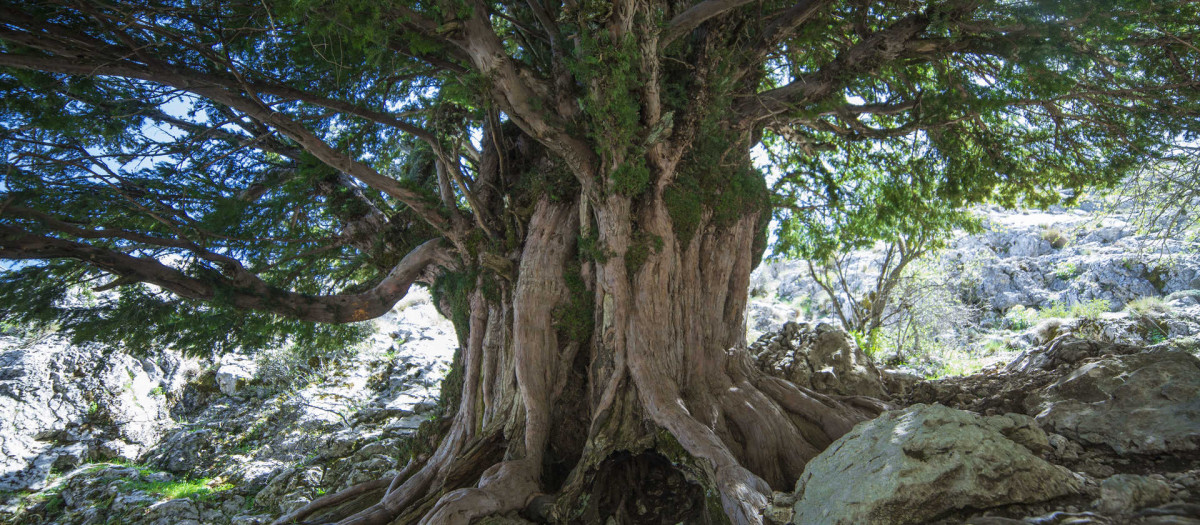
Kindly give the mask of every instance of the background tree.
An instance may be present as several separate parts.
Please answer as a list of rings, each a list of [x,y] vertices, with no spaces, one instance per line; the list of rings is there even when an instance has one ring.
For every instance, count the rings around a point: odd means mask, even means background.
[[[465,523],[475,516],[522,510],[539,519],[597,521],[637,517],[611,479],[646,479],[649,472],[683,471],[694,497],[655,519],[758,523],[771,489],[788,490],[810,458],[856,423],[885,408],[876,400],[823,395],[755,371],[744,352],[744,314],[750,272],[766,249],[769,219],[776,219],[779,250],[817,255],[923,223],[937,224],[967,202],[1055,202],[1062,187],[1103,186],[1197,132],[1197,3],[968,1],[871,3],[853,0],[527,1],[45,1],[0,1],[1,172],[0,257],[13,260],[4,277],[6,316],[31,321],[56,319],[83,335],[157,343],[117,321],[148,320],[154,336],[182,346],[261,344],[298,330],[330,343],[348,334],[304,323],[350,323],[382,315],[415,283],[426,283],[458,330],[462,350],[444,397],[457,410],[441,420],[436,446],[418,452],[400,477],[322,500],[374,497],[377,502],[342,523]],[[121,293],[77,316],[62,307],[68,289],[81,284]],[[763,144],[774,163],[766,173],[755,169],[752,151]],[[285,519],[323,513],[319,503]]]

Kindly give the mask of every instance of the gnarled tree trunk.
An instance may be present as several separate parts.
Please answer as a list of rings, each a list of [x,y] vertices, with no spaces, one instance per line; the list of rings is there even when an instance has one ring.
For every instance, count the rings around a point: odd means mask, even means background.
[[[613,195],[594,208],[543,197],[535,204],[513,272],[458,271],[435,286],[443,309],[456,321],[462,342],[460,398],[441,444],[369,509],[338,522],[343,524],[422,523],[469,523],[476,518],[515,511],[542,522],[601,522],[611,516],[624,523],[654,520],[760,523],[772,489],[788,491],[809,460],[856,423],[876,414],[884,406],[875,400],[824,395],[759,372],[752,364],[744,344],[749,275],[756,261],[754,240],[763,226],[758,210],[719,223],[706,211],[685,244],[680,238],[660,190],[640,200]],[[666,495],[647,495],[641,480],[656,480],[672,487]]]

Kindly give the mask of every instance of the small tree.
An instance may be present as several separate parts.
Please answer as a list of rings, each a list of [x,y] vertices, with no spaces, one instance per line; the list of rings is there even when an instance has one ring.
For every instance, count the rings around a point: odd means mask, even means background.
[[[416,282],[429,286],[460,335],[461,357],[444,389],[451,409],[432,430],[442,439],[374,494],[360,487],[322,502],[375,494],[371,505],[341,523],[456,523],[520,509],[549,521],[624,519],[639,512],[613,483],[626,471],[683,470],[696,497],[660,519],[759,523],[772,490],[790,490],[808,460],[884,404],[811,391],[755,371],[743,347],[749,275],[766,248],[772,217],[780,249],[816,254],[937,222],[972,201],[1054,203],[1062,187],[1108,186],[1197,129],[1200,4],[1189,2],[969,1],[872,3],[853,0],[556,1],[174,0],[55,1],[5,0],[0,5],[0,258],[10,259],[0,292],[6,317],[31,322],[57,319],[75,333],[147,346],[162,342],[195,348],[263,346],[297,330],[327,342],[346,334],[326,326],[364,321],[387,312]],[[86,311],[64,309],[61,300],[73,285],[120,290],[119,296]],[[768,174],[755,170],[751,152],[762,144],[774,162]]]
[[[873,279],[861,276],[870,283],[865,288],[856,286],[848,273],[850,251],[845,251],[831,257],[818,272],[811,260],[806,262],[810,278],[814,280],[830,299],[831,307],[845,329],[873,341],[875,335],[898,311],[891,300],[894,291],[908,273],[906,269],[910,264],[926,254],[932,247],[932,240],[927,234],[914,237],[901,238],[886,244],[881,259],[870,264],[877,273]]]

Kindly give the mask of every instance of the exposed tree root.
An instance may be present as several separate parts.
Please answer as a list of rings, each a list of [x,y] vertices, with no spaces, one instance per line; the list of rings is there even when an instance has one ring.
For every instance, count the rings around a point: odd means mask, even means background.
[[[392,479],[381,479],[360,483],[336,493],[323,496],[314,500],[302,507],[273,521],[270,525],[281,525],[302,523],[304,519],[323,509],[338,505],[376,491],[386,489],[390,483]]]
[[[494,514],[507,512],[524,508],[528,502],[539,490],[539,473],[541,466],[526,460],[515,460],[496,464],[483,473],[477,487],[455,490],[441,497],[432,510],[420,523],[434,525],[468,525],[472,519]]]

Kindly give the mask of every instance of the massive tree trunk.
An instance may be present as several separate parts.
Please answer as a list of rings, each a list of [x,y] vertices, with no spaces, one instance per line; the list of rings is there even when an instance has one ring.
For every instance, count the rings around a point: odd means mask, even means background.
[[[875,400],[824,395],[760,373],[751,363],[744,342],[748,283],[763,225],[760,209],[717,220],[706,210],[680,234],[659,188],[636,200],[613,193],[597,207],[543,197],[536,201],[513,269],[494,263],[445,275],[434,287],[440,304],[456,323],[463,346],[451,388],[458,388],[457,407],[439,445],[392,485],[377,504],[340,522],[344,524],[421,523],[467,523],[484,516],[518,511],[537,521],[597,523],[613,516],[619,523],[666,521],[760,523],[772,490],[789,490],[808,461],[855,424],[884,408]]]

